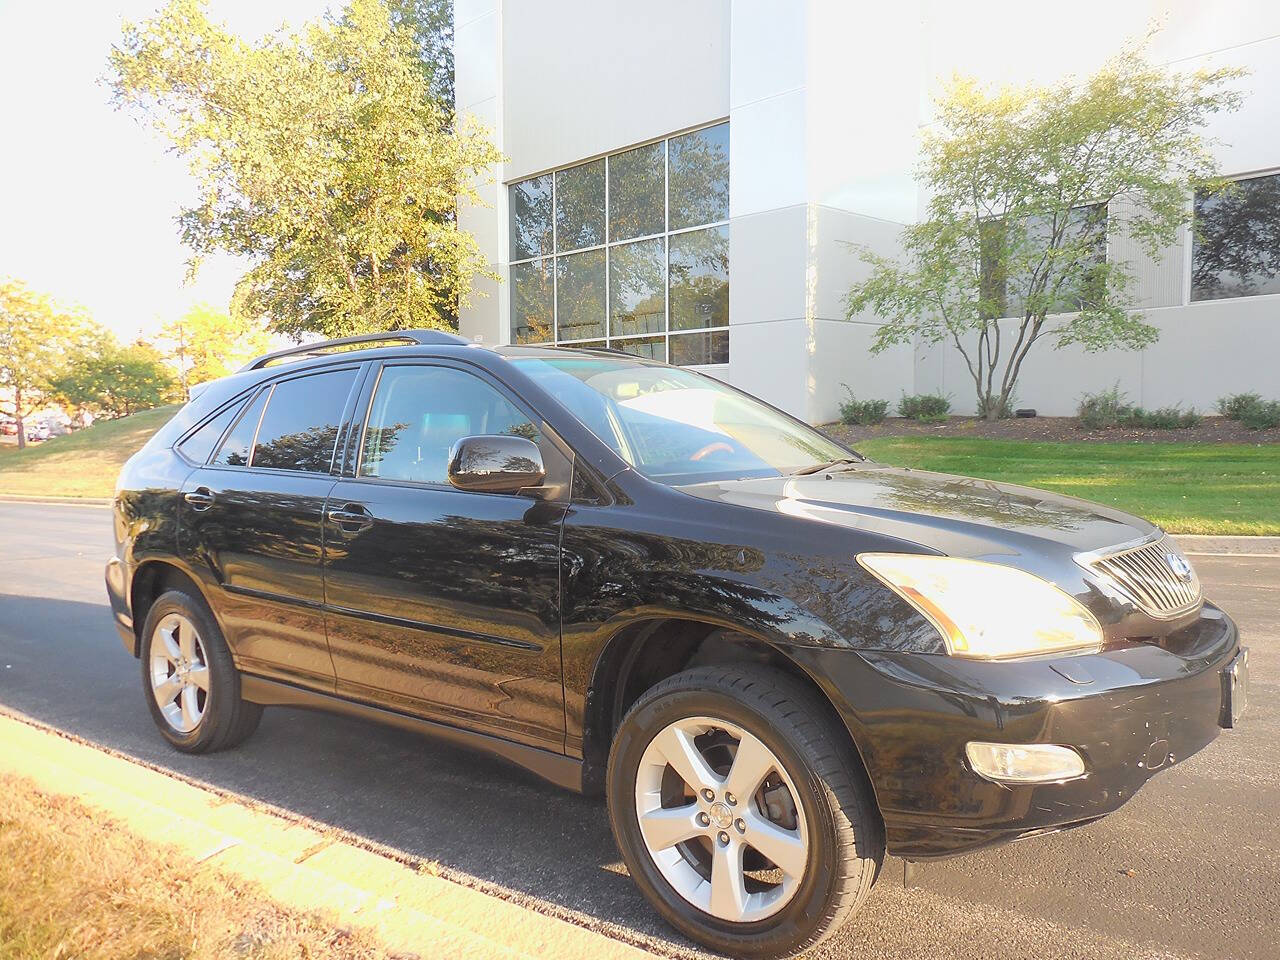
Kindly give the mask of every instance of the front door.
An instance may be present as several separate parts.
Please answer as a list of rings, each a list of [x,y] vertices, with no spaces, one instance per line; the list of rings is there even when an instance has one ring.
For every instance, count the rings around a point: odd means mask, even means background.
[[[335,676],[324,632],[322,566],[323,508],[336,479],[331,471],[336,443],[358,370],[355,366],[284,379],[263,387],[247,406],[207,464],[196,469],[184,484],[179,538],[181,554],[194,571],[224,591],[216,606],[237,664],[246,671],[332,690]]]
[[[353,473],[330,492],[326,515],[325,581],[328,634],[340,693],[531,744],[562,750],[564,729],[560,650],[559,537],[566,503],[522,496],[459,491],[447,482],[447,457],[450,446],[462,436],[511,433],[539,441],[550,478],[567,474],[569,461],[547,438],[539,420],[497,382],[466,366],[421,361],[385,364],[375,382]]]

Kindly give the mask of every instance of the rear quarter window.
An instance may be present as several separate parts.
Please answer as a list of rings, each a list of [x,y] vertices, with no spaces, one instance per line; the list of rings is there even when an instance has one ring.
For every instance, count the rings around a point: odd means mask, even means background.
[[[205,464],[230,424],[232,423],[243,404],[237,403],[231,405],[191,434],[177,446],[180,452],[188,459],[198,464]]]

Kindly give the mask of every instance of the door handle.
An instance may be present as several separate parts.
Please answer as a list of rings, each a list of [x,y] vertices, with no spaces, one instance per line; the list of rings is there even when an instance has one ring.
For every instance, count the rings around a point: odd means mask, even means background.
[[[343,531],[349,533],[359,533],[373,525],[374,519],[363,506],[353,503],[348,503],[339,509],[329,509],[326,513],[327,519],[338,526]]]
[[[203,511],[209,509],[215,501],[215,496],[209,487],[201,486],[184,494],[184,500],[191,505],[195,511]]]

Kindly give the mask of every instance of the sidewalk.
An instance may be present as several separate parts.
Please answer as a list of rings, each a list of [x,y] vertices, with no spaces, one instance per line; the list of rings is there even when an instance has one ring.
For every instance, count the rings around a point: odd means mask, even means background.
[[[157,836],[194,859],[259,883],[275,901],[298,910],[325,912],[336,924],[367,927],[390,949],[441,960],[523,960],[553,957],[566,960],[639,960],[652,954],[559,919],[550,917],[433,875],[429,865],[414,867],[361,847],[334,832],[291,821],[235,796],[211,791],[9,715],[0,714],[0,770],[33,780],[46,792],[74,796],[142,835]]]

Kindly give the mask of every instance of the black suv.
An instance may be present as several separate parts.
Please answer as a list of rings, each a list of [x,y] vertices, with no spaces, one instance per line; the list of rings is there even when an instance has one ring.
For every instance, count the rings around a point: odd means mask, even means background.
[[[617,841],[634,880],[674,927],[716,950],[748,958],[786,955],[818,942],[861,905],[886,851],[914,861],[1084,824],[1119,807],[1155,772],[1203,748],[1244,710],[1247,656],[1231,619],[1203,599],[1197,575],[1172,541],[1148,522],[1104,507],[1023,488],[879,465],[715,378],[617,353],[519,346],[488,349],[442,332],[414,331],[282,350],[206,387],[125,466],[114,505],[116,554],[106,569],[110,601],[127,651],[140,658],[147,703],[164,737],[192,753],[231,747],[253,732],[264,705],[314,706],[423,731],[493,752],[572,790],[605,793]]]

